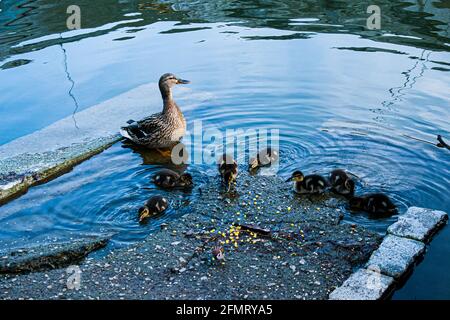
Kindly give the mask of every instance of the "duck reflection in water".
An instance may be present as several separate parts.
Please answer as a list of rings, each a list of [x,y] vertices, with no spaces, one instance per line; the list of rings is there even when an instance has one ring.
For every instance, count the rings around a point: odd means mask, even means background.
[[[158,164],[165,165],[174,166],[179,169],[187,167],[186,162],[187,164],[189,158],[189,154],[184,144],[180,142],[172,148],[168,148],[164,150],[165,152],[161,153],[160,150],[154,149],[149,149],[145,147],[135,144],[129,140],[125,139],[122,142],[122,147],[125,148],[131,149],[133,153],[137,153],[141,156],[144,165]],[[174,163],[173,159],[177,160]]]

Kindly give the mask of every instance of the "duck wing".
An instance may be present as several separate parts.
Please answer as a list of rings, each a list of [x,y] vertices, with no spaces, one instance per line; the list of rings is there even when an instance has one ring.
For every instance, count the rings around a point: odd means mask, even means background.
[[[161,130],[162,120],[162,114],[158,113],[150,116],[139,121],[128,121],[129,125],[121,128],[120,132],[122,136],[131,140],[138,143],[144,143],[153,139],[153,136]]]

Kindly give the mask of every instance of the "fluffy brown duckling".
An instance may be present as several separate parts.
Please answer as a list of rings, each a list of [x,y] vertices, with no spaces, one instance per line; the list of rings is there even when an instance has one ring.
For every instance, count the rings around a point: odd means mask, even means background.
[[[375,194],[370,194],[358,197],[352,197],[349,201],[349,206],[351,210],[360,211],[365,211],[372,214],[394,214],[398,212],[396,206],[387,195],[380,193],[373,193]]]
[[[158,195],[159,196],[154,196],[149,199],[144,206],[140,208],[138,212],[139,214],[139,222],[142,223],[146,221],[146,219],[157,215],[162,213],[168,208],[169,204],[169,203],[167,199],[163,197]]]
[[[237,163],[233,158],[232,156],[227,154],[223,154],[223,156],[219,159],[218,164],[218,169],[220,174],[222,178],[222,182],[227,186],[227,192],[229,192],[231,188],[231,186],[236,180],[238,173],[238,167]]]
[[[277,161],[278,161],[279,157],[278,150],[269,147],[264,149],[260,150],[256,157],[251,158],[249,162],[249,171],[252,171],[265,166],[269,166]]]
[[[163,169],[158,171],[154,174],[153,179],[154,183],[159,187],[164,188],[178,188],[191,187],[193,184],[192,176],[188,173],[179,174],[173,170],[167,169]]]
[[[348,175],[345,171],[340,169],[336,169],[331,172],[329,179],[331,186],[332,191],[338,194],[346,196],[352,196],[354,195],[355,183]]]
[[[320,194],[324,192],[328,186],[327,180],[321,176],[316,174],[312,175],[304,176],[301,171],[295,171],[290,178],[285,182],[294,181],[294,191],[299,194]]]

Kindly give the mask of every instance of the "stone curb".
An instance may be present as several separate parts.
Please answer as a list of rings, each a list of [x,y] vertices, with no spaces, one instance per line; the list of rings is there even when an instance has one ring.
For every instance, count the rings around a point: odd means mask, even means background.
[[[404,276],[407,271],[412,268],[420,256],[424,254],[426,247],[425,242],[430,240],[431,236],[444,226],[449,217],[446,212],[429,209],[416,207],[410,207],[405,214],[399,217],[398,221],[390,226],[387,231],[387,235],[377,250],[374,251],[364,268],[360,269],[354,273],[339,287],[334,290],[329,296],[329,300],[377,300],[386,297],[395,287],[397,280]]]
[[[435,230],[436,231],[439,227],[439,226],[446,223],[448,216],[446,212],[416,207],[410,207],[406,213],[399,217],[398,221],[390,226],[387,231],[390,234],[424,242],[428,240]]]
[[[368,269],[360,269],[352,274],[343,284],[343,285],[334,290],[329,296],[329,300],[375,300],[382,296],[388,289],[392,287],[394,280],[393,278]]]
[[[50,243],[46,244],[20,248],[5,252],[0,252],[0,274],[7,273],[20,273],[66,267],[67,266],[78,263],[90,253],[106,246],[112,235],[100,236],[81,238],[71,242],[55,243]]]

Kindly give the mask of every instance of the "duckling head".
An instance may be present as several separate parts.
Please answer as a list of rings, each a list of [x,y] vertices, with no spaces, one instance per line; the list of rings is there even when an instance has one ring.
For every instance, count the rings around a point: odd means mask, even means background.
[[[352,179],[349,179],[345,180],[344,184],[345,188],[350,192],[347,194],[352,195],[354,194],[355,187],[355,183]]]
[[[259,165],[259,162],[257,157],[254,157],[250,159],[249,164],[249,171],[257,169]]]
[[[304,178],[304,174],[300,171],[299,172],[298,170],[294,172],[291,177],[286,180],[286,182],[292,181],[297,182],[302,182]]]
[[[180,176],[180,179],[183,184],[183,185],[188,186],[192,186],[193,184],[193,180],[192,175],[188,173],[185,173]]]
[[[178,84],[186,84],[190,83],[190,81],[178,78],[178,77],[171,73],[167,73],[163,75],[162,75],[159,81],[159,86],[161,93],[164,99],[165,98],[170,97],[170,91],[172,87]]]
[[[143,223],[146,219],[153,215],[154,215],[154,213],[150,211],[149,207],[148,206],[144,206],[140,208],[139,209],[138,213],[139,219],[139,223]]]
[[[220,261],[225,259],[224,248],[220,246],[215,246],[212,251],[213,257]]]

